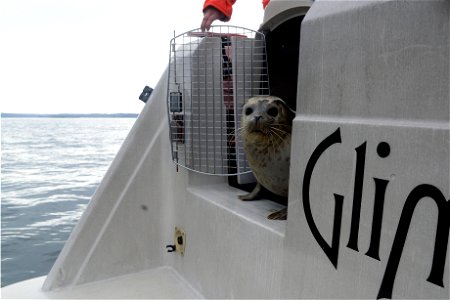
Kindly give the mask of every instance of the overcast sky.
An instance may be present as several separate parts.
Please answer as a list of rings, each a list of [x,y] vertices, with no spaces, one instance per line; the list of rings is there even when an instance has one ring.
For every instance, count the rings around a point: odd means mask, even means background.
[[[144,103],[137,99],[145,85],[155,87],[167,65],[169,56],[169,44],[175,30],[178,34],[199,27],[203,15],[202,10],[203,0],[4,0],[0,0],[0,112],[23,113],[96,113],[141,112]],[[238,0],[234,6],[234,13],[232,19],[228,24],[257,29],[262,21],[263,15],[261,0]]]

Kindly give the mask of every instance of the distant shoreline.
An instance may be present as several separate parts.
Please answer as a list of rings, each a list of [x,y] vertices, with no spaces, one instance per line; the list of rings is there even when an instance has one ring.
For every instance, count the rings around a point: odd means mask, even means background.
[[[1,113],[1,118],[136,118],[140,114],[134,113],[124,113],[104,114],[100,113],[84,114],[71,114],[67,113],[55,114],[34,114],[12,113]]]

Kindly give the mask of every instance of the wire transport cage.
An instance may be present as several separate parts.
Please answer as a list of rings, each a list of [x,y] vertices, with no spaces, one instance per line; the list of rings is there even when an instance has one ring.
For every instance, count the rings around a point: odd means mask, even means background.
[[[172,159],[178,165],[199,173],[219,175],[235,175],[249,173],[250,169],[246,160],[239,134],[241,110],[247,99],[257,95],[270,95],[265,42],[264,35],[259,32],[237,26],[212,26],[210,32],[202,32],[197,29],[176,36],[171,40],[168,79],[167,108],[168,108]]]

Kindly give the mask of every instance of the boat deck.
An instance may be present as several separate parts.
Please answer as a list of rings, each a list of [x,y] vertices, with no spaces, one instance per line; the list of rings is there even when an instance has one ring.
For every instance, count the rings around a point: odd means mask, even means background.
[[[84,298],[95,299],[150,299],[154,298],[159,299],[200,299],[204,297],[185,281],[183,277],[170,267],[162,267],[147,271],[114,278],[106,280],[82,285],[58,291],[42,292],[41,288],[46,277],[45,276],[32,279],[8,286],[1,289],[1,299],[80,299]]]

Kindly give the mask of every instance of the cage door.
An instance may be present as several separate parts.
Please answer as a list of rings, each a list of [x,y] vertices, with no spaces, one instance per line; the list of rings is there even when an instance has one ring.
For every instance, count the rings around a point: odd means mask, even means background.
[[[243,28],[231,26],[213,26],[210,32],[205,33],[193,30],[177,36],[171,42],[167,100],[172,156],[175,163],[190,170],[207,174],[222,175],[246,174],[251,172],[242,149],[239,133],[241,109],[247,99],[256,95],[269,94],[269,90],[264,37],[261,33]]]

